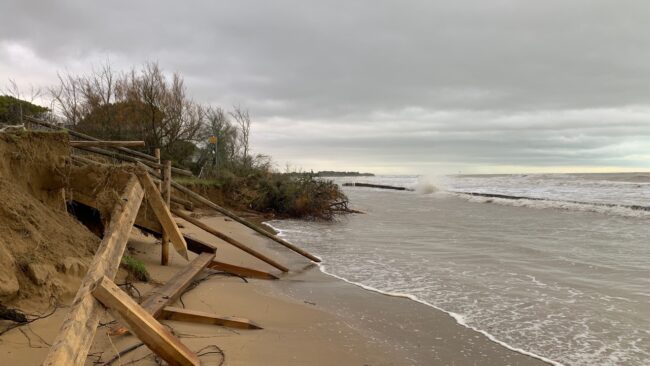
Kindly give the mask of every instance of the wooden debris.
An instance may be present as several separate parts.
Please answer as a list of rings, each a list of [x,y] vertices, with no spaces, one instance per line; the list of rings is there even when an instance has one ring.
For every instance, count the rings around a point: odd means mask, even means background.
[[[168,235],[170,240],[179,254],[185,258],[188,259],[187,245],[180,231],[172,217],[170,211],[153,181],[144,168],[138,175],[141,183],[145,190],[147,199],[155,214],[163,228],[164,232]]]
[[[195,354],[150,314],[137,304],[134,300],[121,290],[109,279],[104,277],[97,282],[91,294],[100,301],[111,313],[117,319],[128,327],[130,331],[134,334],[154,352],[170,365],[184,365],[200,366],[200,358]]]
[[[111,219],[105,231],[103,239],[84,278],[59,332],[51,347],[46,359],[44,365],[68,366],[83,365],[93,340],[103,309],[90,292],[92,286],[103,277],[114,278],[127,243],[131,229],[144,196],[144,192],[137,178],[132,175],[123,193],[112,212]]]
[[[170,182],[171,180],[171,161],[167,160],[165,164],[162,175],[163,179],[159,184],[162,188],[161,192],[167,208],[170,208],[171,192]],[[169,261],[169,234],[164,229],[161,244],[162,245],[161,252],[161,265],[167,265]]]
[[[320,262],[321,260],[305,251],[277,236],[270,233],[240,217],[228,210],[218,205],[196,193],[176,182],[171,182],[172,186],[176,189],[186,194],[193,199],[200,203],[204,204],[213,209],[231,218],[241,224],[259,233],[260,234],[269,238],[297,253],[315,262]]]
[[[245,329],[263,329],[261,326],[248,319],[230,316],[218,316],[206,312],[184,309],[176,307],[165,307],[161,314],[161,318],[170,320],[191,322],[205,324],[217,325],[234,328]]]
[[[288,268],[278,263],[265,255],[250,248],[236,240],[218,231],[198,220],[186,214],[179,210],[172,209],[173,214],[185,220],[207,232],[232,245],[284,272],[289,272]]]
[[[145,141],[70,141],[70,145],[74,147],[115,147],[120,146],[125,147],[129,146],[134,147],[145,146]]]
[[[270,273],[243,267],[221,262],[217,261],[213,261],[212,263],[208,265],[208,268],[220,271],[226,272],[245,277],[274,280],[278,279],[278,277]]]

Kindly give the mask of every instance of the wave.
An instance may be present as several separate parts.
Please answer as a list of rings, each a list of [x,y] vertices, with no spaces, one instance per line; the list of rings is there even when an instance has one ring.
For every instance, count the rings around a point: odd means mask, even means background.
[[[327,267],[325,266],[326,260],[318,255],[314,255],[322,261],[316,264],[320,271],[325,274],[361,288],[365,290],[381,294],[387,296],[405,298],[425,305],[450,315],[458,324],[464,327],[475,331],[482,334],[492,341],[508,349],[543,361],[555,366],[566,366],[561,363],[537,354],[509,344],[496,338],[495,336],[488,332],[470,325],[465,321],[465,317],[461,314],[445,310],[414,295],[410,294],[386,291],[358,282],[353,281],[343,277],[327,271]],[[277,232],[277,235],[290,242],[285,234],[284,230],[274,226],[269,222],[262,222]]]
[[[650,217],[650,206],[621,204],[593,202],[570,200],[562,200],[534,197],[520,196],[500,194],[476,192],[448,191],[446,192],[469,198],[470,201],[482,203],[492,203],[515,206],[538,208],[552,208],[579,211],[594,212],[607,214],[611,214],[628,217]]]

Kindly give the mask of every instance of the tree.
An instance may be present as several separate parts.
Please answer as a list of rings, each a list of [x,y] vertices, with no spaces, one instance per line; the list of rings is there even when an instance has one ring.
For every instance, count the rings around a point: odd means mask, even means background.
[[[0,95],[0,123],[10,123],[8,124],[21,123],[22,116],[33,116],[38,117],[49,111],[47,108],[40,106],[24,100],[19,99],[15,97],[7,95]]]
[[[235,106],[230,114],[238,125],[238,135],[239,149],[240,147],[242,161],[246,167],[250,167],[252,163],[252,160],[250,156],[249,148],[250,126],[251,122],[248,110],[243,109],[239,106]]]

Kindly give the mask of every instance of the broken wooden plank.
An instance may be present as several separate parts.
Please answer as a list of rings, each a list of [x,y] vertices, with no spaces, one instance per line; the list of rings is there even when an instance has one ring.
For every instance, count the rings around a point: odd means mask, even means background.
[[[186,194],[186,195],[200,203],[204,204],[213,209],[231,218],[241,224],[255,231],[260,234],[269,238],[297,253],[315,262],[322,262],[319,258],[311,254],[279,237],[268,232],[254,224],[238,216],[232,212],[222,207],[194,192],[188,188],[176,182],[171,181],[172,186],[176,189]]]
[[[227,316],[219,316],[205,312],[172,307],[167,306],[163,310],[160,317],[164,319],[170,320],[190,322],[213,325],[217,325],[234,328],[245,329],[263,329],[262,327],[251,320],[239,317]]]
[[[234,265],[217,261],[213,261],[212,263],[208,265],[208,268],[220,271],[231,273],[240,276],[253,278],[264,279],[269,279],[273,280],[278,279],[278,277],[270,273],[248,268]]]
[[[91,294],[102,303],[111,313],[117,319],[128,327],[130,331],[134,334],[157,355],[171,365],[187,366],[185,365],[197,366],[201,363],[199,357],[186,346],[167,329],[108,278],[102,277],[96,284]]]
[[[157,318],[164,307],[178,299],[182,293],[201,272],[214,260],[215,253],[202,253],[177,273],[161,287],[153,290],[151,296],[147,297],[141,304],[144,309]]]
[[[123,193],[113,209],[110,221],[105,231],[103,239],[84,278],[59,332],[50,349],[46,359],[44,365],[68,366],[83,365],[93,340],[103,309],[89,291],[95,282],[103,277],[114,278],[116,273],[138,211],[144,196],[144,192],[137,178],[133,175],[128,182]]]
[[[289,269],[281,264],[261,253],[252,249],[236,240],[216,230],[202,222],[186,214],[179,210],[172,209],[172,213],[177,216],[224,241],[257,258],[280,270],[287,273]]]
[[[111,141],[101,140],[99,141],[70,141],[70,145],[74,147],[119,147],[117,146],[126,147],[138,147],[145,146],[145,141]]]
[[[183,237],[183,236],[171,215],[170,211],[153,181],[145,169],[137,173],[143,187],[146,193],[146,198],[163,228],[164,232],[168,235],[170,240],[179,254],[185,258],[188,259],[187,245]]]

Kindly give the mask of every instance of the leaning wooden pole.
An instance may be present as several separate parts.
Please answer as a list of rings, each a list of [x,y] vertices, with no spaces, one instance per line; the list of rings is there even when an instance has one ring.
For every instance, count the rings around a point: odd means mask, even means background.
[[[160,184],[162,188],[162,194],[165,201],[167,207],[170,208],[171,194],[171,188],[170,184],[171,180],[171,161],[167,160],[165,163],[162,175],[163,179]],[[162,248],[161,251],[161,265],[167,265],[169,261],[169,236],[167,232],[163,230],[163,235],[161,241]]]
[[[134,174],[127,184],[124,192],[113,209],[110,222],[105,231],[103,239],[84,278],[68,313],[57,336],[52,345],[44,363],[45,366],[79,366],[84,365],[103,311],[102,307],[92,294],[91,289],[97,281],[104,277],[111,279],[115,277],[133,225],[144,196],[144,191]]]
[[[252,249],[232,238],[214,229],[200,221],[180,211],[181,210],[172,209],[172,213],[177,216],[192,224],[209,233],[230,244],[255,257],[280,270],[284,272],[289,272],[288,268],[278,263],[272,259]]]
[[[297,253],[315,262],[320,262],[321,260],[317,257],[292,244],[277,236],[270,233],[247,221],[228,210],[216,204],[196,193],[176,182],[172,181],[171,185],[178,190],[186,194],[193,199],[231,218],[241,224],[246,226],[263,235],[273,240]]]

